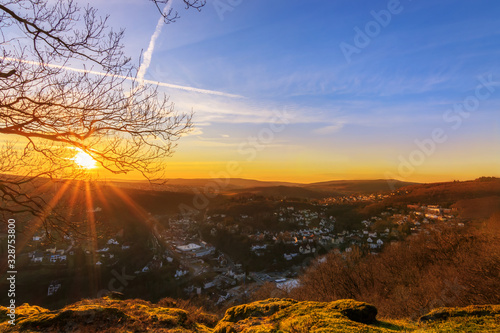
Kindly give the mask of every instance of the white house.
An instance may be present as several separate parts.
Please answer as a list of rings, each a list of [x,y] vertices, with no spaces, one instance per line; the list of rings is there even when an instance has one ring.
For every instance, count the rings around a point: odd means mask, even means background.
[[[116,241],[116,240],[112,238],[108,240],[107,244],[110,245],[119,245],[118,241]]]
[[[208,289],[215,286],[215,281],[212,281],[204,283],[204,289]]]
[[[51,263],[54,263],[60,260],[60,255],[54,254],[56,255],[51,255],[50,260]]]
[[[179,278],[183,276],[188,274],[188,272],[186,269],[185,271],[181,270],[177,270],[174,276],[175,278]]]
[[[192,243],[191,244],[179,246],[175,247],[179,250],[183,252],[187,252],[199,250],[201,247],[202,246]]]
[[[43,254],[43,253],[36,251],[38,252],[33,253],[32,258],[31,256],[31,261],[35,263],[39,263],[43,262],[44,255]]]

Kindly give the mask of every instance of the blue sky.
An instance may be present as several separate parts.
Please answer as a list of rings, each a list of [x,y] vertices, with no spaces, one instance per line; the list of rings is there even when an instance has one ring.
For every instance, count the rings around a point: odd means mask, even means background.
[[[178,85],[216,91],[241,96],[236,98],[165,88],[179,111],[195,111],[196,131],[182,139],[167,171],[174,177],[207,177],[224,169],[229,161],[237,161],[242,167],[237,176],[247,178],[306,181],[348,178],[383,178],[389,175],[406,180],[429,181],[473,178],[483,175],[500,176],[500,20],[500,2],[491,0],[473,1],[420,0],[384,1],[311,1],[209,0],[201,12],[183,9],[179,0],[173,0],[181,17],[176,23],[164,26],[159,36],[145,78]],[[126,28],[126,52],[137,60],[141,50],[146,50],[159,18],[154,6],[146,0],[92,2],[101,14],[110,13],[110,26]],[[442,118],[453,105],[474,94],[480,76],[490,78],[490,94],[455,130]],[[348,62],[339,45],[346,43],[355,46],[356,26],[362,31],[374,20],[372,13],[395,8],[386,25],[373,32],[368,45],[357,49]],[[417,147],[414,140],[430,139],[435,128],[442,128],[448,138],[421,162],[414,164],[412,173],[401,173],[401,159],[408,160]],[[272,115],[286,110],[289,115],[285,129],[273,133],[272,139],[261,142],[251,160],[240,150],[253,147],[248,138],[264,134],[274,120]]]

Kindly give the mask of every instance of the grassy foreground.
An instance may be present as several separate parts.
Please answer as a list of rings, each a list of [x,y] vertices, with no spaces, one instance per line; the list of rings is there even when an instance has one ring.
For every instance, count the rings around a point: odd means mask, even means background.
[[[197,310],[187,311],[179,308],[173,303],[167,307],[140,300],[115,300],[107,297],[97,300],[84,300],[55,311],[25,304],[16,309],[16,326],[9,324],[8,309],[0,306],[0,332],[194,332],[229,333],[288,332],[292,333],[323,332],[479,332],[500,332],[500,305],[471,306],[462,308],[441,308],[432,311],[417,322],[400,320],[376,320],[377,309],[369,304],[352,300],[342,300],[328,303],[314,302],[300,302],[289,299],[270,299],[242,305],[228,309],[224,317],[219,322],[213,315]]]

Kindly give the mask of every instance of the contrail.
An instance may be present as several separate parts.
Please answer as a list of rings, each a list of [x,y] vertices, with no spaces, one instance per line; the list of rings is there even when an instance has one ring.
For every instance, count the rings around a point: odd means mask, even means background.
[[[156,41],[159,36],[164,25],[164,18],[165,17],[161,16],[156,26],[155,31],[151,37],[150,42],[148,48],[144,54],[143,62],[140,66],[138,71],[137,78],[140,83],[144,82],[144,77],[146,72],[150,65],[155,46]],[[168,14],[174,0],[169,0],[165,6],[162,12],[164,15]]]
[[[9,61],[20,62],[35,65],[42,65],[53,68],[57,68],[75,72],[92,74],[102,76],[106,76],[120,78],[129,80],[133,81],[137,81],[138,79],[133,77],[100,72],[91,70],[81,69],[71,67],[52,64],[44,64],[39,62],[21,59],[6,57],[0,57],[0,59]],[[244,96],[232,94],[227,93],[218,91],[210,90],[178,85],[172,84],[156,81],[143,79],[141,84],[147,83],[159,86],[175,89],[205,94],[227,97],[232,98],[244,98]]]

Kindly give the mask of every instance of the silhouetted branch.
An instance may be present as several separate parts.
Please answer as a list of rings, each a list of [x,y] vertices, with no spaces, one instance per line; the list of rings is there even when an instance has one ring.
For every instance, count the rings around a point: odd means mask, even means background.
[[[46,227],[53,224],[47,217],[53,217],[53,212],[48,212],[43,196],[28,196],[29,185],[41,177],[52,179],[78,179],[84,176],[72,160],[77,147],[92,156],[102,168],[116,174],[137,172],[149,180],[162,177],[166,158],[172,155],[178,139],[190,131],[192,114],[177,112],[167,96],[158,92],[157,87],[129,80],[136,76],[136,70],[124,54],[122,45],[123,31],[115,32],[107,26],[108,17],[100,17],[93,7],[80,8],[73,0],[8,0],[0,4],[0,113],[0,135],[19,140],[12,144],[6,144],[0,152],[3,157],[0,166],[0,197],[2,201],[0,211],[9,214],[29,213],[41,219]],[[168,0],[154,1],[168,23],[178,18],[177,12],[163,13],[159,7]],[[186,8],[201,9],[205,1],[185,0]],[[84,71],[67,71],[66,67],[79,68]],[[5,36],[19,36],[10,39]]]

